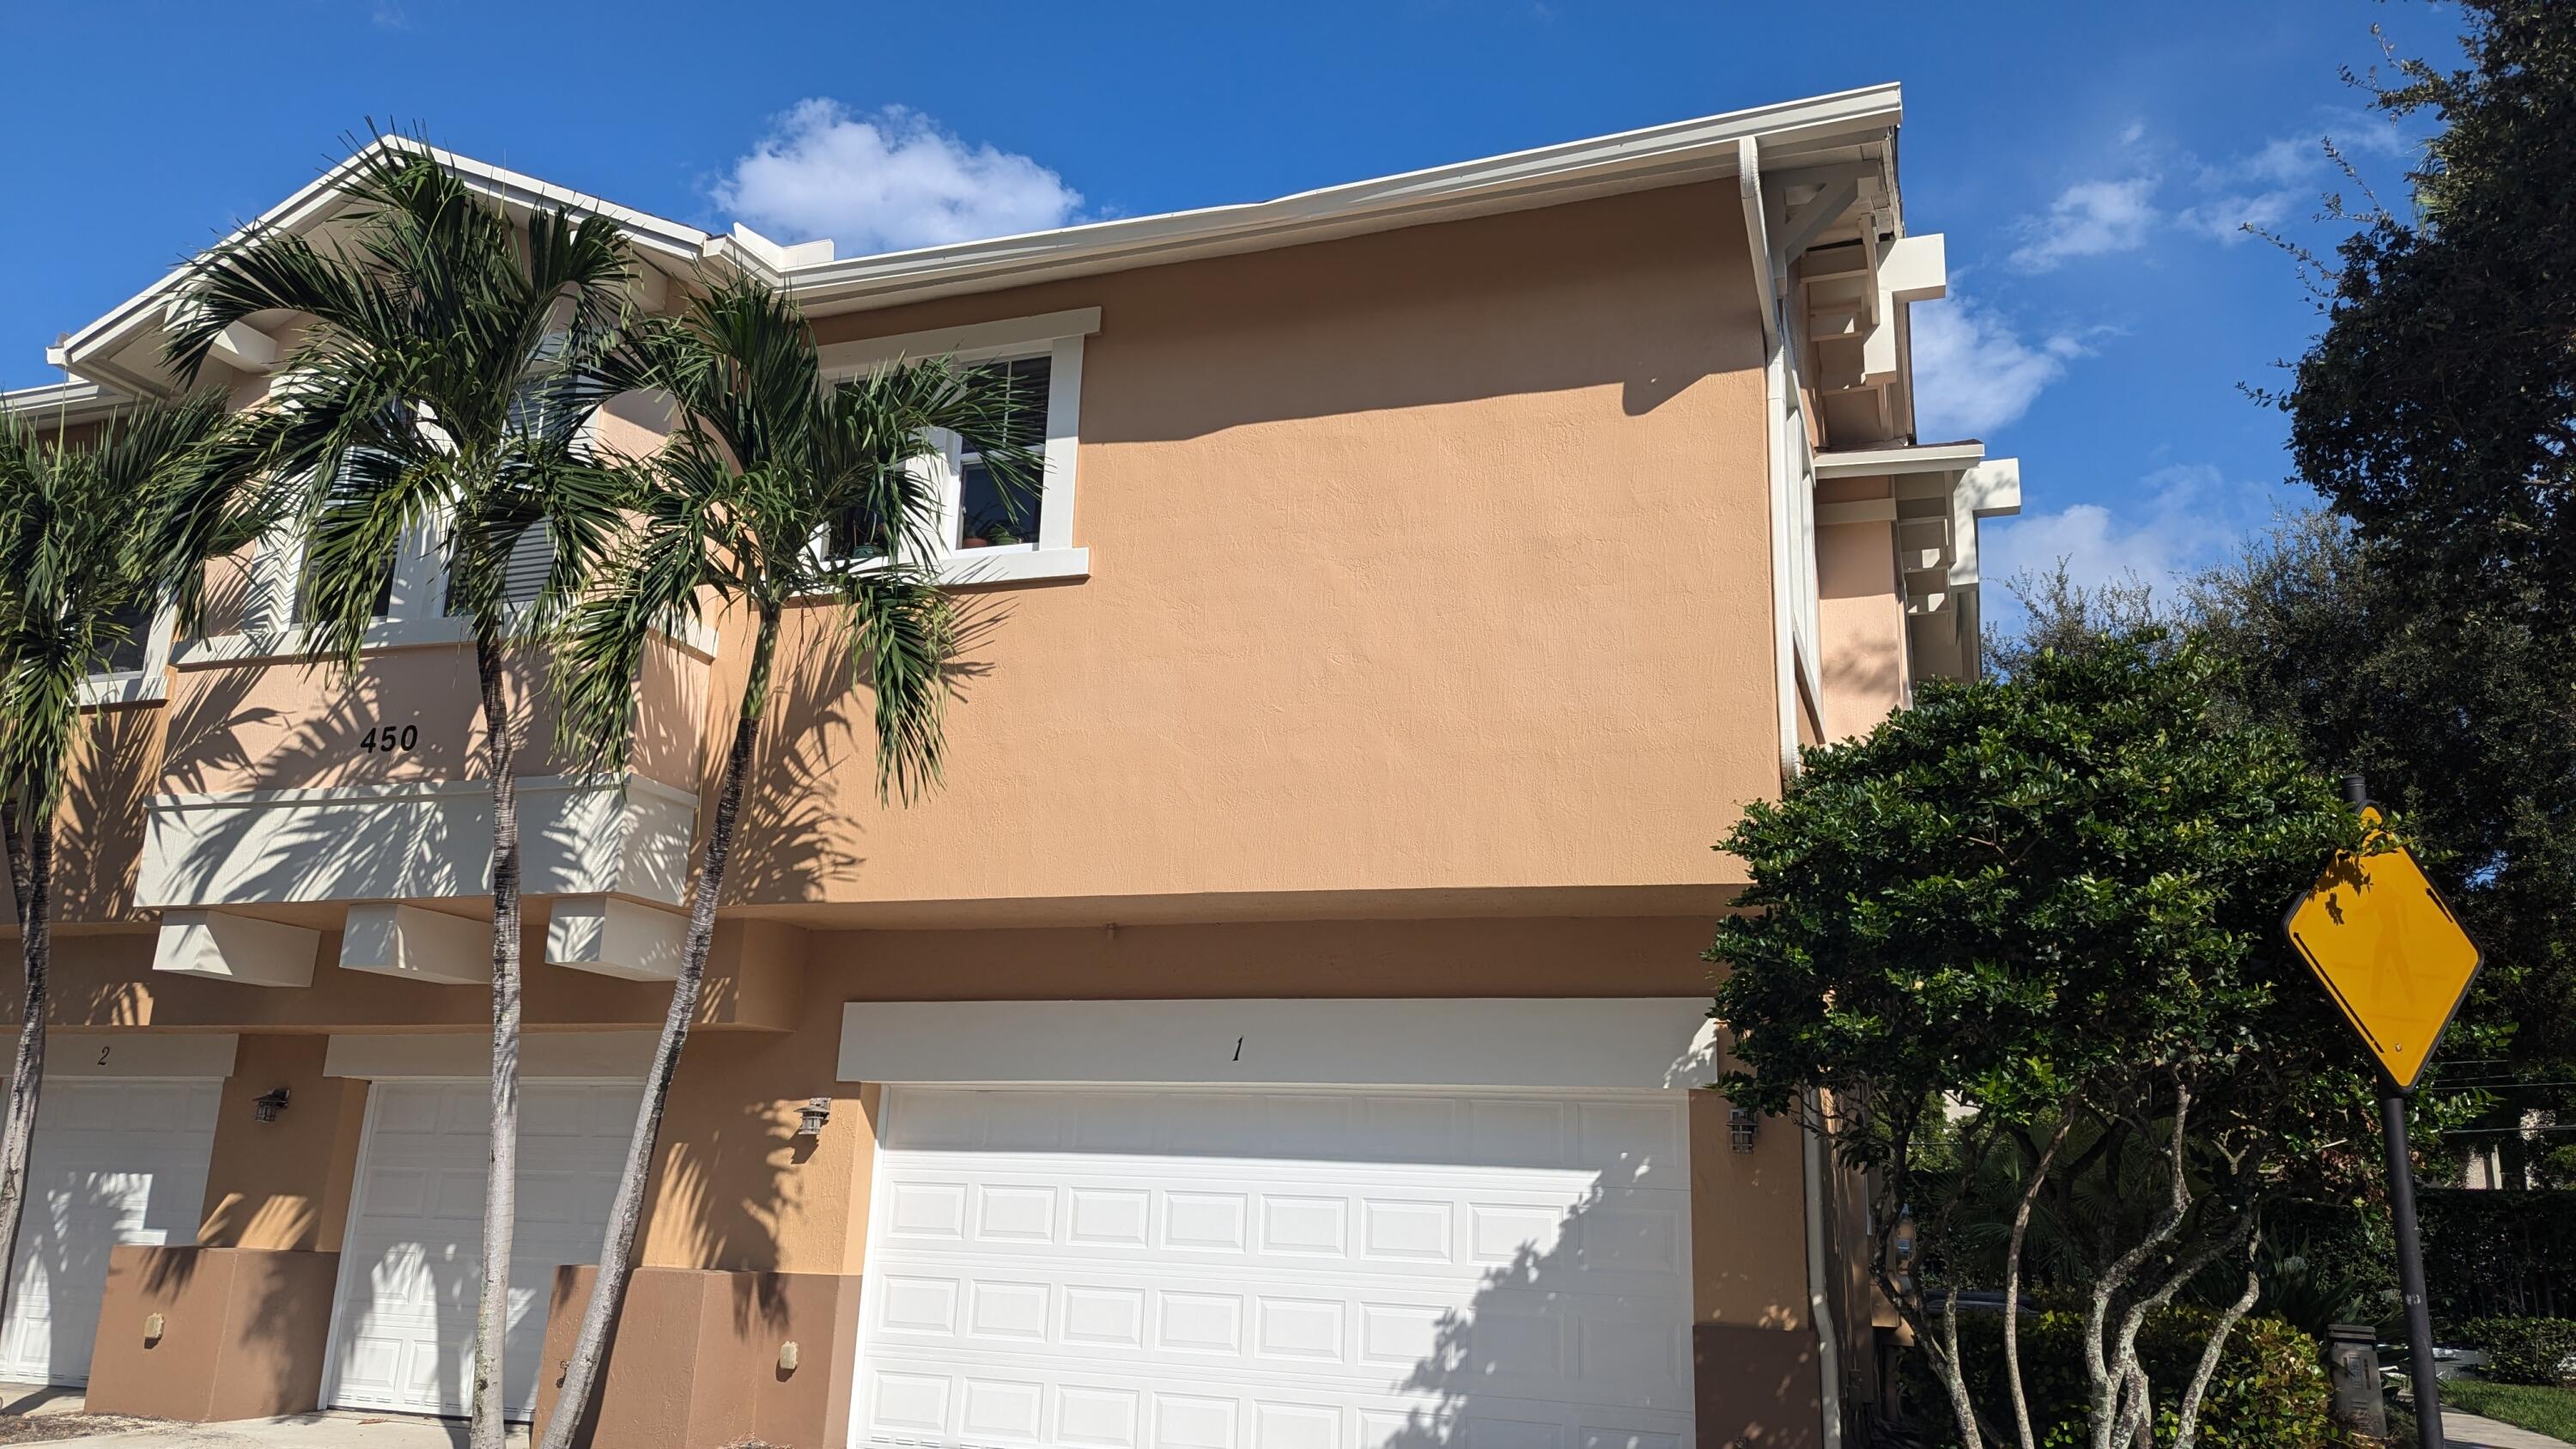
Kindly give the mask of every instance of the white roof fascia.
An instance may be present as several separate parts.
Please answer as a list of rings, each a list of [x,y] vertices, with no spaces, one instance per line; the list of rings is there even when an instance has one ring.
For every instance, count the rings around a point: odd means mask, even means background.
[[[692,263],[705,254],[711,237],[696,228],[606,202],[533,177],[398,136],[378,137],[218,243],[227,246],[259,232],[301,230],[321,220],[338,200],[339,186],[367,160],[385,151],[405,151],[429,157],[465,180],[474,191],[505,204],[556,207],[602,217],[624,228],[645,251]],[[140,330],[159,325],[163,306],[190,275],[190,266],[182,265],[48,351],[60,364],[78,369],[96,354],[121,349]]]
[[[40,424],[57,417],[68,422],[84,422],[105,415],[128,400],[125,394],[91,381],[75,381],[0,392],[0,414],[21,417]]]
[[[1961,471],[1973,468],[1984,460],[1984,443],[1972,440],[1959,442],[1927,445],[1902,445],[1816,453],[1814,463],[1818,479]]]
[[[1885,143],[1902,119],[1901,89],[1893,83],[1307,191],[1268,201],[1176,212],[801,266],[785,273],[809,312],[828,313],[1198,257],[1252,251],[1736,174],[1737,142],[1758,139],[1764,169],[1814,164],[1834,151]]]

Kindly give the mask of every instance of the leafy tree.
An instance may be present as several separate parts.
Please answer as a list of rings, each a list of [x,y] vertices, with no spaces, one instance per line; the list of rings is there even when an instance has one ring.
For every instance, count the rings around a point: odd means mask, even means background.
[[[0,412],[0,814],[21,937],[24,992],[13,1072],[0,1125],[0,1266],[14,1262],[46,1052],[56,815],[78,750],[83,682],[143,642],[154,615],[183,586],[190,602],[204,562],[247,541],[259,524],[237,508],[243,459],[220,440],[221,400],[203,398],[141,405],[106,418],[87,440],[70,440],[58,424],[51,435],[27,418]],[[0,1310],[5,1310],[10,1277],[0,1269]]]
[[[664,449],[635,472],[628,518],[598,587],[572,610],[557,663],[565,744],[608,768],[620,768],[633,735],[637,675],[655,634],[677,634],[712,604],[749,620],[751,656],[693,889],[686,944],[608,1225],[597,1276],[544,1445],[569,1447],[581,1424],[622,1304],[652,1161],[674,1073],[696,1011],[750,766],[771,701],[780,630],[793,610],[827,614],[857,685],[873,695],[879,794],[911,799],[940,776],[945,670],[955,639],[951,606],[935,575],[942,512],[937,487],[915,463],[936,451],[936,433],[953,433],[982,454],[1008,499],[1027,497],[1037,461],[1016,438],[1019,400],[1002,373],[932,361],[882,369],[840,386],[824,382],[813,338],[793,300],[753,280],[719,287],[678,323],[641,327],[623,363],[623,380],[673,396],[680,423]]]
[[[2442,125],[2411,177],[2413,216],[2380,211],[2338,248],[2324,331],[2296,366],[2294,386],[2283,396],[2298,470],[2375,544],[2391,544],[2407,570],[2438,577],[2460,605],[2535,616],[2555,631],[2576,617],[2576,267],[2576,10],[2558,0],[2463,0],[2465,68],[2445,71],[2419,60],[2398,61],[2400,84],[2377,92],[2376,106],[2395,117],[2433,115]]]
[[[2358,825],[2285,735],[2229,719],[2214,690],[2219,666],[2196,646],[2151,635],[2107,639],[2082,654],[2036,654],[2004,682],[1923,685],[1915,705],[1861,739],[1813,751],[1781,800],[1753,804],[1725,844],[1751,871],[1744,913],[1722,921],[1710,957],[1730,967],[1714,1005],[1741,1065],[1723,1087],[1741,1105],[1797,1115],[1850,1165],[1878,1174],[1868,1261],[1942,1374],[1963,1442],[1977,1447],[1998,1429],[2029,1449],[2035,1436],[2016,1341],[2026,1241],[2038,1206],[2069,1227],[2055,1274],[2080,1310],[2087,1432],[2094,1449],[2125,1449],[2149,1436],[2158,1411],[2138,1347],[2141,1325],[2214,1269],[2229,1264],[2237,1291],[2217,1314],[2173,1412],[2178,1446],[2192,1443],[2213,1365],[2261,1288],[2255,1270],[2265,1209],[2355,1156],[2347,1144],[2367,1141],[2372,1101],[2347,1029],[2275,936],[2281,910],[2335,849],[2358,846]],[[1896,1275],[1889,1247],[1909,1203],[1927,1262],[1974,1256],[1961,1222],[2004,1193],[2005,1402],[1977,1401],[1961,1371],[1954,1276],[1936,1293]],[[2085,1214],[2076,1199],[2088,1178],[2108,1178],[2135,1211]],[[1992,1177],[1987,1164],[2016,1154],[2024,1166]]]
[[[173,364],[193,374],[225,327],[274,310],[311,319],[270,406],[240,419],[295,498],[307,554],[295,604],[313,653],[354,671],[407,536],[430,529],[443,540],[448,612],[469,622],[493,799],[493,1046],[489,1160],[470,1410],[473,1449],[502,1449],[517,1129],[521,977],[520,836],[508,675],[512,654],[542,636],[603,546],[616,517],[617,478],[586,450],[583,426],[604,396],[596,366],[617,337],[634,263],[623,235],[608,220],[540,207],[518,223],[414,143],[381,139],[345,181],[347,240],[328,244],[281,232],[254,232],[199,259],[167,345]],[[545,584],[530,597],[510,597],[512,555],[545,562]]]

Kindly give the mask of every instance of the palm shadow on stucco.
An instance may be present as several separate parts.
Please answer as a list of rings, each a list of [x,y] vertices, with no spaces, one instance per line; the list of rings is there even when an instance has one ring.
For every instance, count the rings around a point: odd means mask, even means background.
[[[728,867],[723,900],[728,907],[793,904],[825,899],[829,883],[861,873],[868,861],[843,841],[865,832],[864,818],[833,813],[834,800],[874,800],[876,739],[863,670],[842,638],[835,636],[813,642],[781,660],[743,796],[733,857]],[[961,708],[995,668],[980,652],[1009,618],[1010,608],[995,596],[969,593],[957,597],[952,652],[940,675],[947,709]],[[707,743],[711,774],[720,763],[735,716],[731,700]],[[951,754],[948,769],[973,767]]]

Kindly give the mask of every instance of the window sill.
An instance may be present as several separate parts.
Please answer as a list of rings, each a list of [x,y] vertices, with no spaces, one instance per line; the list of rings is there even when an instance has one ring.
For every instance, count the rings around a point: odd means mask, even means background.
[[[1087,579],[1090,573],[1088,549],[1079,547],[1036,548],[1011,547],[991,549],[961,550],[942,559],[938,570],[941,584],[953,587],[973,587],[1068,579]]]
[[[310,653],[305,630],[297,626],[280,631],[233,634],[181,641],[172,648],[172,666],[182,668],[303,659]],[[389,620],[369,627],[362,648],[367,653],[436,647],[456,647],[472,642],[471,623],[463,618],[443,616],[424,620]],[[708,662],[714,659],[718,643],[714,629],[702,620],[691,620],[674,645]]]
[[[163,702],[168,696],[168,681],[166,673],[156,669],[150,672],[121,672],[91,675],[83,680],[79,696],[79,708],[121,706]]]

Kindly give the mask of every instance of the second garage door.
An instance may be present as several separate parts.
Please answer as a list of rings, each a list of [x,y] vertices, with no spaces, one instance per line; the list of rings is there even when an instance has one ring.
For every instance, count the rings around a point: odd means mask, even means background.
[[[111,1248],[118,1244],[185,1245],[194,1243],[202,1212],[221,1081],[46,1081],[29,1163],[29,1202],[21,1226],[5,1327],[0,1330],[0,1379],[18,1383],[86,1383]]]
[[[446,1415],[465,1413],[471,1378],[473,1324],[477,1305],[489,1103],[486,1083],[394,1082],[373,1088],[359,1188],[346,1236],[331,1355],[330,1400],[336,1406]],[[523,1088],[505,1383],[512,1418],[531,1417],[553,1270],[557,1265],[595,1262],[641,1094],[636,1086],[529,1082]]]
[[[1687,1156],[1683,1105],[1675,1096],[1210,1089],[1157,1090],[912,1087],[888,1093],[874,1193],[855,1441],[881,1445],[1066,1445],[1097,1449],[1347,1449],[1439,1442],[1488,1449],[1676,1449],[1691,1437]]]

